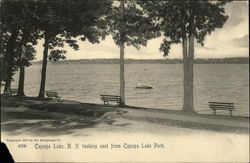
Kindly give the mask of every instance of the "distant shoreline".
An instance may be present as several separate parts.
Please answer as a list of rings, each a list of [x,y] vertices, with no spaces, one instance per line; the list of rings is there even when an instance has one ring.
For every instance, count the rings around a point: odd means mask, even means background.
[[[194,60],[194,64],[249,64],[249,57],[239,57],[235,58],[218,58],[200,59],[196,59]],[[119,64],[119,59],[80,59],[78,60],[60,60],[55,62],[53,61],[48,61],[54,64]],[[180,59],[125,59],[125,63],[128,64],[182,64],[184,60]],[[32,62],[32,64],[41,64],[42,62],[42,60],[38,61]]]

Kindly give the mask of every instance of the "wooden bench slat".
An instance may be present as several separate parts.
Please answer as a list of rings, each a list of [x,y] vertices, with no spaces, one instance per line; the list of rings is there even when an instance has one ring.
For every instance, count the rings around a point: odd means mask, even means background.
[[[56,92],[45,92],[48,94],[59,94]]]
[[[210,105],[210,107],[222,107],[226,108],[224,107],[229,108],[234,108],[234,106],[230,106],[220,105]]]
[[[233,110],[235,109],[224,108],[220,108],[216,107],[218,108],[213,108],[211,109],[220,110]]]
[[[217,104],[233,104],[235,103],[231,103],[221,102],[210,102],[208,103]]]
[[[104,96],[102,97],[113,98],[119,98],[121,96]]]
[[[213,104],[215,103],[211,103],[208,105],[221,106],[235,106],[232,104],[215,104],[217,103]]]
[[[116,100],[120,98],[118,98],[101,98],[103,99]]]
[[[215,108],[220,109],[234,109],[234,107],[210,107],[211,109]]]
[[[110,96],[103,96],[101,97],[110,98],[118,98],[120,97]]]
[[[102,99],[114,100],[119,100],[119,98],[104,98]]]
[[[235,106],[229,105],[210,105],[210,107],[220,107],[233,108]]]

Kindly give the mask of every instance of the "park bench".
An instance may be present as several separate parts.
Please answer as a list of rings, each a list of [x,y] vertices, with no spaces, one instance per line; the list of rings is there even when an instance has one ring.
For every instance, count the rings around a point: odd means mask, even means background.
[[[13,90],[12,88],[10,92],[11,96],[14,96],[18,94],[18,89],[17,88],[13,88]]]
[[[107,104],[109,104],[109,101],[113,101],[117,103],[118,104],[120,104],[121,100],[121,97],[120,96],[112,95],[100,95],[101,99],[104,103],[104,105]]]
[[[209,102],[209,108],[213,110],[213,114],[216,115],[216,110],[229,110],[230,116],[232,116],[232,112],[235,108],[234,107],[234,103],[217,102]]]
[[[58,93],[53,91],[46,91],[46,96],[50,99],[55,99],[56,101],[60,101],[60,96],[58,96]]]

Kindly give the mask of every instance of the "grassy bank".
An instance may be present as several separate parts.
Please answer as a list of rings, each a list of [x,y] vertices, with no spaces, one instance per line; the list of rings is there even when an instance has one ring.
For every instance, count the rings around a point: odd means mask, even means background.
[[[110,112],[114,112],[114,114],[122,114],[123,112],[114,108],[110,107],[105,107],[101,105],[93,104],[79,103],[81,102],[63,100],[59,102],[54,102],[47,99],[41,99],[34,97],[1,97],[1,123],[2,131],[10,132],[15,134],[22,133],[33,133],[45,135],[52,135],[69,134],[74,132],[74,130],[85,128],[92,128],[100,123],[104,123],[112,125],[114,121],[106,116],[105,118],[105,113]]]
[[[245,117],[218,115],[218,116],[193,113],[187,113],[182,111],[164,110],[130,107],[129,106],[121,108],[117,106],[111,106],[95,104],[83,103],[75,101],[63,100],[56,102],[46,99],[40,99],[36,97],[15,97],[1,96],[1,129],[5,132],[9,132],[13,134],[26,133],[42,135],[58,135],[71,134],[78,130],[86,128],[94,128],[98,125],[105,125],[107,130],[111,130],[115,127],[125,129],[129,126],[131,129],[132,124],[127,123],[117,124],[121,119],[124,119],[136,122],[143,122],[162,125],[162,127],[167,126],[171,126],[185,128],[204,130],[209,130],[223,132],[248,133],[249,129],[249,118]]]

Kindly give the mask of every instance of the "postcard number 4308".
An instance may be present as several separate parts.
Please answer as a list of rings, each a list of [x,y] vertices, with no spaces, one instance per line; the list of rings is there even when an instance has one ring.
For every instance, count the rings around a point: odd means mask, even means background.
[[[18,147],[21,148],[26,148],[28,146],[25,144],[18,144]]]

